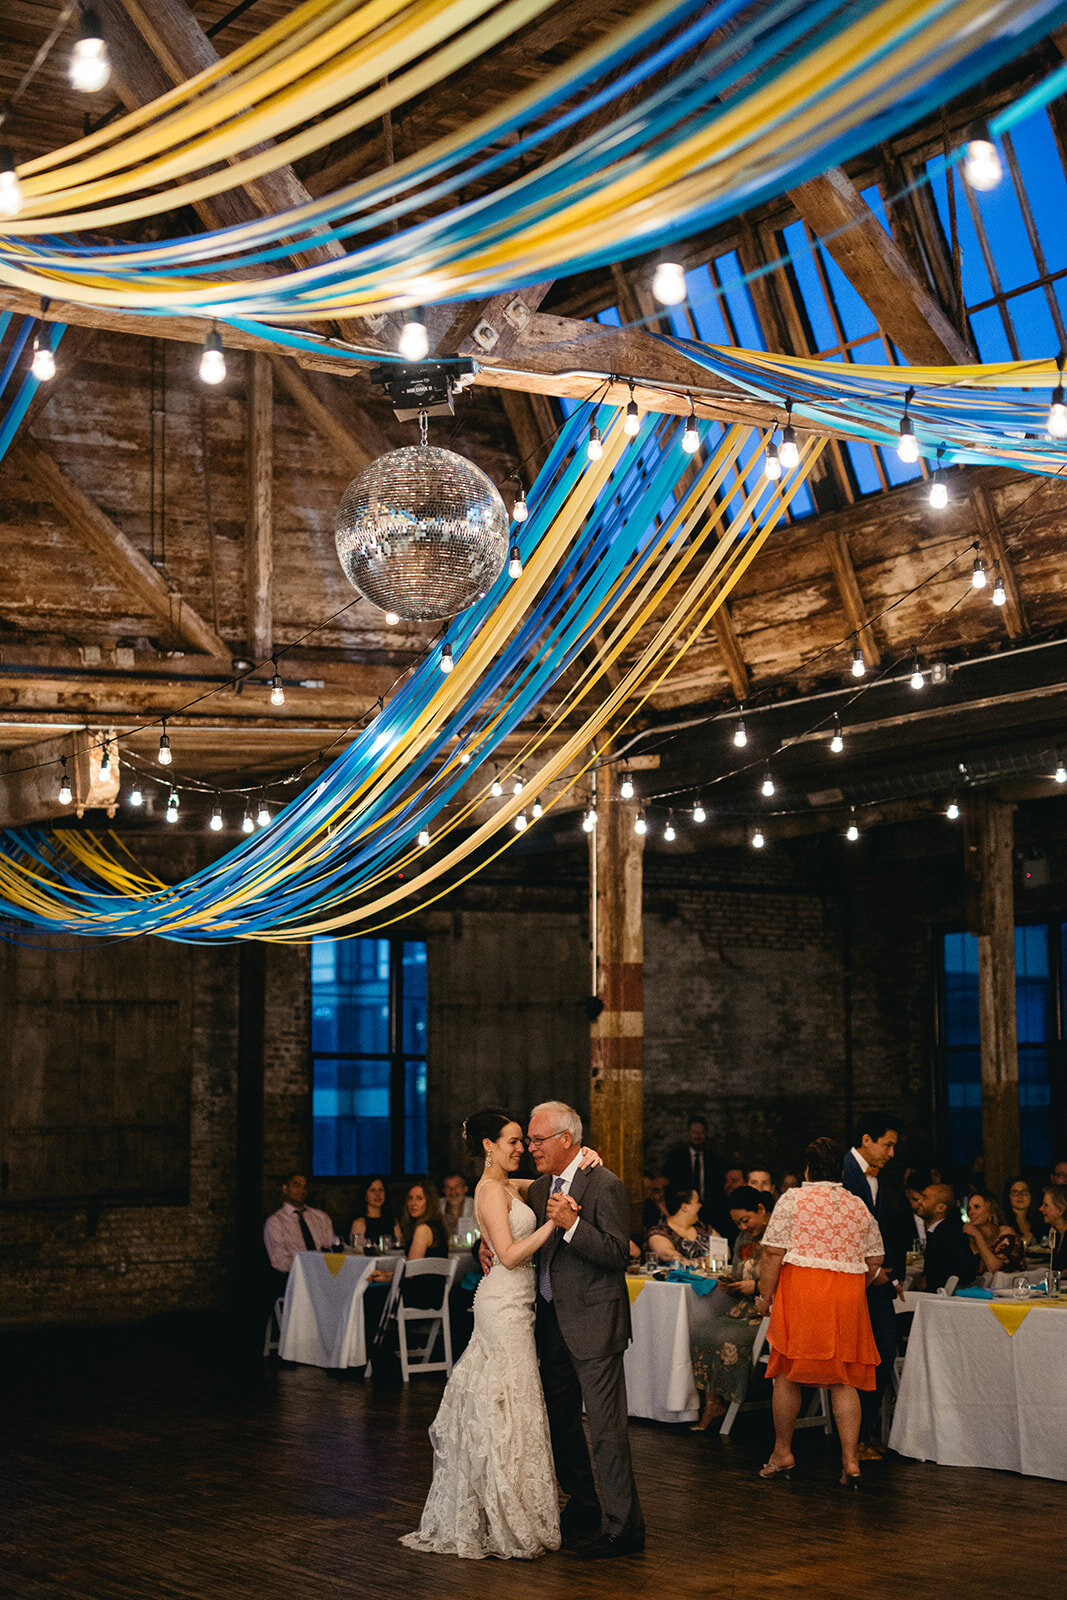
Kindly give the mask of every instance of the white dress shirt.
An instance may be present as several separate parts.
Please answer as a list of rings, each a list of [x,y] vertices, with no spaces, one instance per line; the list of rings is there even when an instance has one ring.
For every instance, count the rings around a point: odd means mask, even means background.
[[[866,1180],[870,1187],[872,1198],[872,1203],[877,1204],[879,1180],[877,1176],[867,1174],[868,1161],[858,1149],[853,1146],[851,1153],[859,1165],[861,1173],[866,1176]]]
[[[291,1270],[295,1253],[308,1250],[300,1225],[300,1212],[286,1200],[280,1209],[267,1218],[264,1228],[264,1242],[271,1265],[275,1270],[287,1273]],[[318,1250],[334,1243],[335,1236],[332,1222],[327,1214],[307,1206],[302,1214]]]
[[[579,1169],[582,1153],[580,1148],[573,1160],[559,1177],[562,1181],[562,1186],[556,1192],[560,1194],[569,1194],[571,1184]],[[573,1237],[578,1224],[579,1217],[562,1235],[563,1239],[569,1243]],[[552,1181],[553,1188],[556,1182],[556,1175],[552,1175]]]

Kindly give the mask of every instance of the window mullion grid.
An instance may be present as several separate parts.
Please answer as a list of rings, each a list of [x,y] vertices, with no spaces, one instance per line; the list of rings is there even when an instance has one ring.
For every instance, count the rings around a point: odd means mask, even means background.
[[[974,193],[969,184],[962,184],[974,227],[1013,360],[1020,361],[1021,355],[1013,324],[1006,306],[1006,299],[986,229]]]
[[[1023,179],[1018,164],[1010,134],[1006,133],[1001,138],[1012,180],[1039,275],[1039,286],[1043,289],[1046,300],[1059,340],[1061,349],[1067,348],[1067,332],[1057,299],[1051,288],[1049,272]]]

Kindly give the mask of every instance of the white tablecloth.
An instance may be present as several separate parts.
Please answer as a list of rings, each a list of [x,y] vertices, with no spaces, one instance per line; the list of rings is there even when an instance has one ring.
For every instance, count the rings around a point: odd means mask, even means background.
[[[283,1360],[329,1368],[356,1366],[366,1363],[367,1346],[363,1301],[369,1275],[378,1268],[391,1269],[398,1257],[370,1257],[344,1256],[336,1276],[322,1254],[300,1251],[294,1258],[285,1297],[278,1352]]]
[[[1033,1305],[1014,1334],[1009,1334],[985,1301],[921,1295],[910,1336],[889,1443],[900,1454],[948,1465],[990,1468],[1067,1481],[1067,1304]]]
[[[686,1284],[647,1280],[632,1305],[633,1340],[625,1355],[625,1371],[629,1415],[664,1422],[679,1423],[697,1420],[699,1406],[690,1357],[690,1305],[697,1297]]]

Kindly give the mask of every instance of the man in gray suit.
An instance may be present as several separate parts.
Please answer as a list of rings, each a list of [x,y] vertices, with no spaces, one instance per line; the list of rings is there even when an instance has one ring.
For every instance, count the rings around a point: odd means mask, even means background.
[[[630,1305],[624,1276],[629,1260],[629,1202],[621,1181],[604,1167],[579,1170],[583,1125],[575,1109],[555,1100],[535,1107],[529,1120],[528,1143],[539,1174],[526,1197],[540,1224],[550,1217],[558,1229],[537,1257],[536,1337],[557,1478],[570,1498],[560,1518],[564,1540],[574,1541],[603,1529],[591,1542],[577,1545],[577,1554],[587,1559],[639,1554],[645,1547],[645,1529],[630,1457],[623,1355],[630,1339]],[[583,1401],[598,1481],[595,1485],[582,1419]]]

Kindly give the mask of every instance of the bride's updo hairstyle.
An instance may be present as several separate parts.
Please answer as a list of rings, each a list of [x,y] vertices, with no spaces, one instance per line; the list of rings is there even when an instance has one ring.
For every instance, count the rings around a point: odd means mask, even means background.
[[[506,1125],[517,1120],[499,1108],[488,1108],[476,1112],[467,1118],[463,1125],[463,1136],[470,1154],[479,1159],[484,1156],[483,1140],[488,1139],[495,1143]]]

